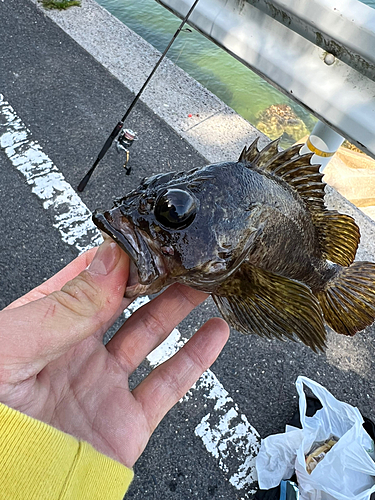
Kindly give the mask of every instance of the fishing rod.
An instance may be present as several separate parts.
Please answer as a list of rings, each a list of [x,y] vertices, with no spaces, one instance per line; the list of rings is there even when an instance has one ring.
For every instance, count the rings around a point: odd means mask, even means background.
[[[117,124],[113,130],[99,153],[97,158],[92,166],[78,185],[77,189],[80,193],[84,190],[95,169],[106,153],[115,139],[121,131],[125,121],[131,112],[143,92],[164,58],[173,43],[182,29],[184,25],[196,6],[199,0],[195,0],[195,1],[188,12],[166,48],[138,93],[134,98],[126,112],[122,118]]]

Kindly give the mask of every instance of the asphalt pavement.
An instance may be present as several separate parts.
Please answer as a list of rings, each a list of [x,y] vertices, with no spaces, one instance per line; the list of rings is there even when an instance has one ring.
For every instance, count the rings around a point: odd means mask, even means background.
[[[73,259],[82,247],[81,240],[62,225],[64,218],[72,215],[74,210],[89,211],[99,207],[108,207],[113,199],[124,195],[138,184],[143,177],[170,170],[186,170],[207,163],[206,158],[179,131],[143,102],[139,102],[126,125],[137,131],[140,138],[131,148],[132,175],[126,176],[121,166],[123,159],[112,147],[84,192],[78,196],[73,192],[85,172],[92,164],[105,140],[133,97],[133,93],[94,57],[56,24],[31,0],[3,0],[0,4],[1,35],[0,40],[0,161],[1,174],[0,193],[0,216],[2,223],[2,236],[0,244],[1,278],[0,308],[5,306],[49,277]],[[371,327],[350,339],[329,332],[327,350],[317,355],[301,343],[270,341],[232,331],[230,340],[209,373],[163,420],[135,467],[136,477],[126,498],[139,499],[251,499],[256,488],[253,467],[257,438],[283,431],[298,404],[294,383],[298,375],[304,375],[321,383],[337,398],[358,407],[363,415],[375,420],[374,364],[375,330]],[[203,322],[218,313],[209,299],[178,326],[178,338],[189,338]],[[144,363],[134,376],[133,383],[137,383],[150,368],[151,360]],[[37,178],[31,179],[27,169],[29,164],[36,168],[47,165]],[[96,241],[94,232],[89,227],[84,236],[87,246]],[[247,429],[247,436],[240,433],[240,424]],[[368,219],[366,228],[374,229]],[[58,196],[65,201],[55,203]]]

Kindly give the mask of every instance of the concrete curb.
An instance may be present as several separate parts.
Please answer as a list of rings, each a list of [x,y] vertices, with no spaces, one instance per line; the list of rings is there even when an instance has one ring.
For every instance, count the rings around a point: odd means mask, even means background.
[[[268,139],[209,91],[166,58],[142,95],[142,101],[185,139],[211,163],[238,157],[244,145],[260,135],[263,139],[262,143],[266,144]],[[127,87],[134,93],[138,92],[160,56],[160,52],[104,9],[93,0],[82,0],[82,6],[69,8],[65,11],[51,10],[44,10],[36,0],[32,0],[39,8]]]
[[[218,98],[166,58],[156,73],[142,97],[143,102],[159,116],[211,163],[236,159],[244,146],[259,136],[262,147],[270,140],[248,122],[238,115]],[[128,88],[133,92],[138,92],[161,54],[156,49],[113,16],[93,0],[82,0],[82,7],[73,7],[65,11],[44,10],[36,0],[31,0],[51,19]],[[327,185],[326,194],[326,203],[328,207],[353,216],[361,229],[361,242],[356,259],[375,261],[375,223],[334,189]],[[114,116],[114,125],[118,118]]]

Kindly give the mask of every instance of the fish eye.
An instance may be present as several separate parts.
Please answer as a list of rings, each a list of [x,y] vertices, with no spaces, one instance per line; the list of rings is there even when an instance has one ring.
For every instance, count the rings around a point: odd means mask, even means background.
[[[156,200],[154,213],[157,221],[167,228],[178,229],[182,229],[190,225],[194,218],[196,213],[196,205],[194,197],[186,191],[179,189],[167,189]]]

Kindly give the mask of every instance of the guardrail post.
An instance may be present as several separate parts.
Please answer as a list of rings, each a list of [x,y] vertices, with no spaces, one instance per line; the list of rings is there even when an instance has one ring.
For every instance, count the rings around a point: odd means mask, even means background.
[[[303,154],[313,152],[314,154],[311,160],[311,163],[321,165],[320,171],[323,171],[325,167],[334,155],[337,150],[344,141],[344,137],[343,137],[321,121],[318,121],[306,142],[301,149],[300,153]]]

